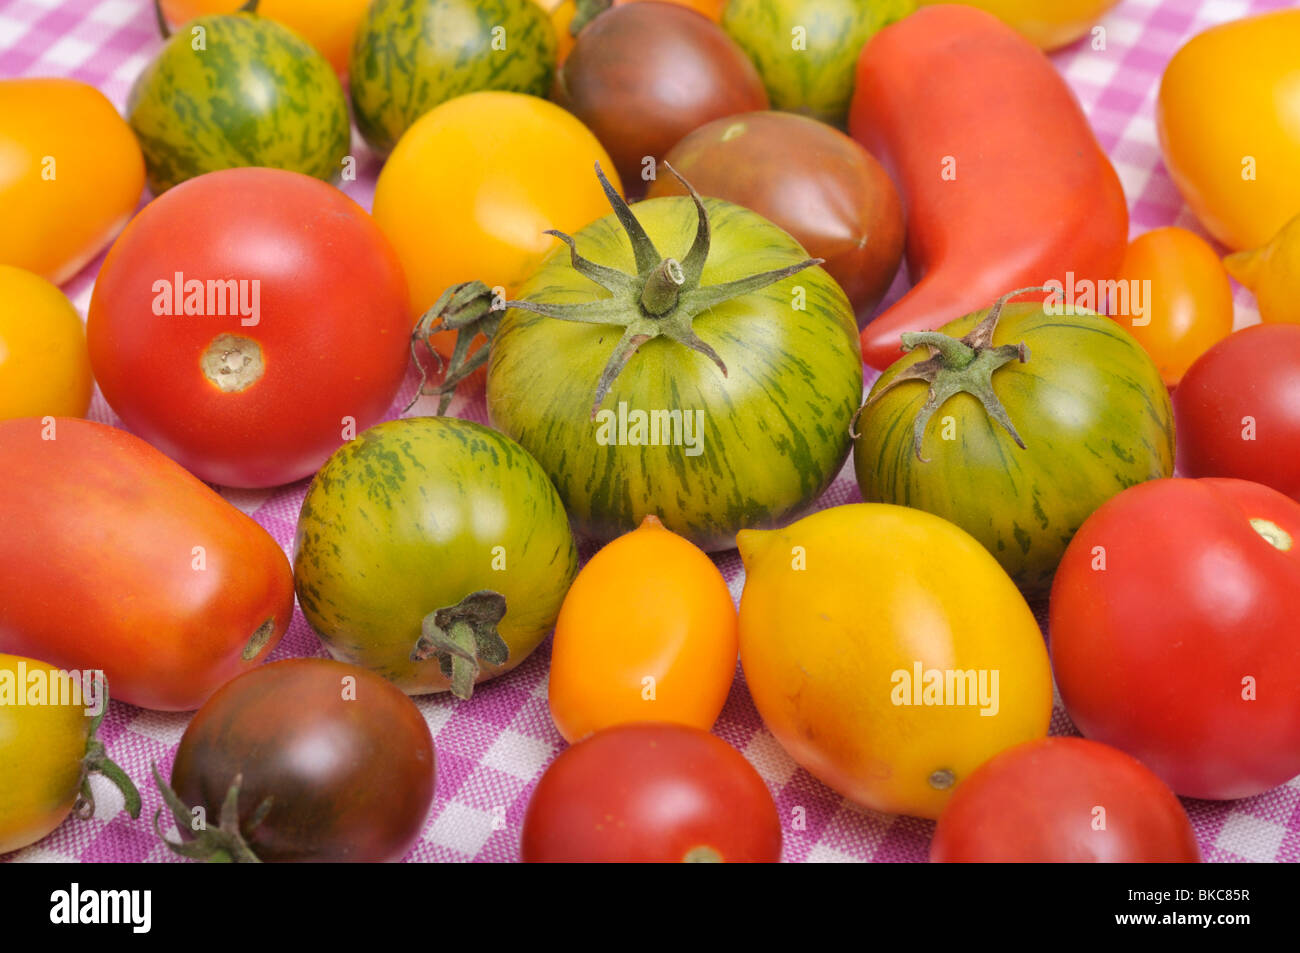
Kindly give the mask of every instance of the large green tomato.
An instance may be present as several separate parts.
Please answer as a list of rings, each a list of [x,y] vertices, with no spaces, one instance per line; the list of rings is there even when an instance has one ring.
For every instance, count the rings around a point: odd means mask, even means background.
[[[630,210],[606,183],[607,194],[618,211],[577,232],[575,258],[561,246],[527,279],[502,319],[491,348],[486,383],[491,421],[535,456],[554,482],[578,531],[600,541],[634,530],[648,514],[707,550],[732,548],[739,529],[781,525],[798,514],[826,489],[850,450],[848,425],[862,392],[861,359],[853,311],[843,292],[789,235],[752,211],[720,200],[676,196],[643,201]]]
[[[127,118],[139,141],[145,158],[150,189],[156,194],[197,175],[232,167],[261,166],[299,172],[329,181],[339,174],[350,144],[350,125],[345,94],[330,63],[296,33],[274,21],[248,12],[197,18],[173,35],[136,80],[127,102]]]
[[[874,385],[859,420],[854,462],[863,500],[912,506],[948,519],[980,540],[1028,595],[1045,592],[1067,545],[1084,520],[1105,501],[1129,486],[1173,473],[1174,435],[1171,403],[1157,368],[1138,343],[1113,320],[1092,314],[1053,314],[1041,303],[1020,303],[978,312],[947,324],[939,331],[903,335],[909,353],[890,366]]]
[[[550,89],[556,65],[558,43],[554,27],[542,6],[532,0],[373,0],[358,26],[350,59],[349,80],[358,129],[376,151],[387,155],[404,132],[424,113],[454,97],[485,90],[511,91],[545,97]]]
[[[577,567],[577,553],[561,502],[537,462],[512,440],[480,424],[451,418],[409,418],[376,425],[339,449],[316,475],[305,497],[297,528],[294,559],[295,584],[304,614],[334,658],[375,670],[411,695],[449,690],[468,698],[474,684],[505,672],[521,663],[550,631]]]
[[[915,11],[917,0],[729,0],[723,13],[722,26],[754,61],[764,81],[773,109],[806,114],[834,125],[844,125],[853,91],[855,67],[864,45],[881,28]]]

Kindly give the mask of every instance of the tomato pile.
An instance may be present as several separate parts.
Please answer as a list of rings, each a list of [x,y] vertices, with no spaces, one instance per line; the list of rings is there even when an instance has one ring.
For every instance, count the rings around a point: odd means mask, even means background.
[[[1081,108],[1043,51],[1080,40],[1114,0],[351,0],[347,2],[162,0],[156,13],[165,38],[119,114],[96,89],[68,79],[0,79],[0,811],[0,854],[32,844],[91,808],[88,776],[107,775],[137,818],[141,795],[95,735],[110,687],[116,702],[192,715],[169,773],[154,765],[155,832],[180,856],[217,861],[400,860],[416,842],[434,802],[438,756],[414,696],[448,692],[460,706],[519,666],[553,632],[547,703],[566,747],[537,783],[519,832],[523,861],[777,862],[789,821],[750,762],[712,730],[743,669],[745,691],[777,743],[818,781],[863,808],[936,820],[933,861],[1199,861],[1199,846],[1180,797],[1231,800],[1268,792],[1300,773],[1300,104],[1300,10],[1245,18],[1194,36],[1167,66],[1157,108],[1164,163],[1202,226],[1130,233],[1125,191]],[[307,479],[291,554],[211,486],[264,489]],[[329,656],[264,663],[288,629],[296,605]],[[58,287],[107,248],[84,323]],[[862,502],[818,509],[817,501],[850,460]],[[370,211],[342,193],[359,159],[379,168]],[[1234,331],[1233,278],[1255,293],[1263,324]],[[444,415],[457,392],[485,404],[490,426]],[[1054,684],[1081,738],[1049,737]],[[744,590],[733,594],[712,555],[737,549]],[[85,420],[96,384],[121,426]],[[881,308],[905,258],[911,290]],[[419,375],[410,406],[394,413],[404,382]]]

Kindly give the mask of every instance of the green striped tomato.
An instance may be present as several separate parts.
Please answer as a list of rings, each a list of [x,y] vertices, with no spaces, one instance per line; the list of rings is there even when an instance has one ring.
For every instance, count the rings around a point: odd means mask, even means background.
[[[260,166],[300,172],[328,181],[338,175],[351,142],[346,96],[329,62],[296,33],[274,21],[249,13],[199,17],[174,34],[137,79],[127,101],[127,118],[142,146],[151,190],[156,194],[199,174],[233,167]]]
[[[721,25],[753,60],[764,81],[773,109],[801,113],[841,127],[846,120],[854,85],[854,71],[864,44],[881,28],[915,11],[917,0],[730,0],[725,9]]]
[[[589,224],[574,236],[578,253],[598,265],[620,270],[630,282],[632,298],[612,298],[573,266],[568,248],[558,247],[518,291],[531,306],[594,305],[608,320],[604,325],[561,320],[514,307],[505,313],[491,347],[486,390],[491,421],[535,456],[555,484],[577,530],[602,542],[636,528],[648,514],[708,551],[730,548],[739,529],[781,525],[805,509],[831,483],[851,448],[847,425],[861,396],[862,370],[854,313],[842,290],[824,270],[815,266],[687,315],[673,311],[659,319],[663,333],[636,303],[645,277],[615,214]],[[793,238],[754,212],[724,201],[704,198],[711,231],[698,291],[760,273],[805,267],[808,256]],[[699,261],[687,252],[699,238],[699,210],[690,197],[664,197],[636,203],[633,213],[654,245],[641,264],[659,263],[658,255],[677,256],[688,275]],[[651,334],[631,356],[594,409],[602,374],[630,320]],[[725,374],[711,358],[679,340],[693,334],[725,364]]]
[[[520,665],[550,631],[577,568],[577,553],[561,502],[537,461],[510,439],[480,424],[452,418],[411,418],[387,422],[366,430],[331,456],[312,482],[301,509],[295,541],[294,570],[297,593],[304,614],[334,658],[376,671],[411,695],[451,690],[466,698],[474,685]]]
[[[1038,595],[1048,587],[1065,548],[1084,520],[1106,500],[1132,485],[1173,473],[1174,435],[1171,403],[1157,368],[1136,341],[1113,320],[1092,314],[1053,315],[1040,303],[1007,304],[992,336],[993,347],[1009,347],[1008,361],[991,372],[992,390],[1024,444],[1023,449],[970,392],[957,392],[939,405],[924,427],[918,453],[913,430],[930,391],[923,380],[906,380],[889,389],[893,381],[931,356],[923,345],[891,365],[875,383],[859,421],[854,463],[863,500],[912,506],[948,519],[981,541],[1025,592]],[[940,331],[953,339],[968,334],[990,313],[987,309],[946,324]],[[1026,362],[1019,362],[1013,349],[1024,342]]]
[[[349,78],[357,127],[374,150],[386,155],[416,119],[439,104],[460,95],[485,90],[510,91],[545,97],[552,84],[557,56],[556,30],[541,5],[530,0],[374,0],[358,26],[350,61]]]

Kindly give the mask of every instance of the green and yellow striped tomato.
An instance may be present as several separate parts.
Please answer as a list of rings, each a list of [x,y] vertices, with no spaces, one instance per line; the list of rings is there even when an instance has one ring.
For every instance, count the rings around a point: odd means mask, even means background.
[[[834,125],[844,125],[853,92],[855,67],[864,45],[879,29],[915,11],[918,0],[729,0],[722,16],[722,26],[753,60],[766,86],[773,109],[805,114]]]
[[[476,684],[520,665],[550,631],[577,568],[577,553],[560,498],[535,460],[512,440],[480,424],[452,418],[411,418],[387,422],[366,430],[336,452],[315,477],[304,500],[297,529],[294,558],[295,585],[304,614],[334,658],[376,671],[411,695],[448,690],[467,698]]]
[[[862,368],[853,310],[842,290],[789,235],[749,209],[720,200],[667,196],[621,207],[648,239],[637,254],[615,214],[597,220],[573,236],[585,264],[575,269],[568,248],[558,247],[518,291],[527,308],[562,312],[574,306],[586,316],[562,320],[517,306],[506,312],[492,344],[486,385],[491,421],[535,456],[554,482],[576,527],[584,535],[603,541],[635,529],[648,514],[709,552],[733,547],[738,529],[779,526],[803,510],[826,489],[849,453],[848,423],[861,396]],[[663,294],[672,284],[664,275],[676,275],[681,293]],[[612,297],[583,273],[593,274],[613,292]]]
[[[373,0],[357,30],[349,67],[351,94],[358,128],[371,147],[386,156],[404,132],[423,114],[453,97],[484,90],[511,91],[545,97],[551,87],[557,59],[557,37],[548,15],[534,0]]]
[[[35,843],[57,828],[76,809],[79,816],[89,817],[95,808],[86,777],[99,771],[115,783],[123,793],[130,817],[139,816],[140,796],[128,777],[108,759],[94,733],[109,702],[103,680],[94,673],[66,672],[34,659],[0,653],[0,780],[0,855]]]
[[[261,166],[299,172],[329,181],[339,174],[351,141],[346,97],[330,63],[298,34],[276,22],[247,12],[199,17],[174,34],[136,81],[127,102],[127,118],[144,152],[149,186],[156,195],[196,175],[232,167]]]
[[[889,367],[873,387],[859,421],[854,463],[863,500],[916,507],[950,520],[980,541],[1028,595],[1045,592],[1068,543],[1084,520],[1106,500],[1134,484],[1171,475],[1174,461],[1174,433],[1171,403],[1158,369],[1133,337],[1111,319],[1090,313],[1053,314],[1041,303],[1006,304],[988,345],[971,349],[955,339],[971,334],[989,315],[989,309],[953,321],[938,331],[903,337],[915,349]],[[917,370],[926,360],[941,368],[933,385],[937,396],[951,395],[927,412],[929,375]],[[999,405],[1023,444],[996,418]]]

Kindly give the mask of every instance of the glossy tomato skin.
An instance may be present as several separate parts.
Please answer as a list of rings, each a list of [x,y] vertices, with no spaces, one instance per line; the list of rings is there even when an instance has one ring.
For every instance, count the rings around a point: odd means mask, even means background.
[[[570,743],[613,724],[643,721],[671,721],[710,730],[725,704],[734,676],[737,658],[736,610],[725,580],[708,556],[682,537],[665,529],[657,518],[649,515],[638,529],[611,542],[587,562],[568,591],[556,622],[548,684],[549,707],[557,728]]]
[[[776,807],[761,777],[742,755],[724,741],[697,728],[667,723],[642,723],[610,727],[565,750],[545,771],[528,804],[522,836],[522,861],[529,863],[597,862],[675,863],[684,861],[779,862],[783,835]]]
[[[1191,477],[1230,477],[1258,482],[1300,501],[1300,325],[1263,325],[1241,329],[1210,349],[1190,368],[1172,397],[1179,434],[1178,459],[1180,471]]]
[[[95,286],[86,327],[92,367],[106,399],[127,426],[206,481],[236,487],[268,487],[307,477],[348,437],[376,422],[390,407],[408,366],[411,319],[403,270],[390,245],[363,209],[336,189],[302,174],[246,167],[209,174],[175,188],[154,201],[133,220],[109,252]],[[175,314],[177,275],[188,289],[190,281],[236,281],[241,303],[237,309],[205,289],[200,310],[218,313]]]
[[[615,7],[598,16],[582,30],[559,75],[555,100],[583,121],[609,151],[629,196],[642,194],[655,166],[645,158],[658,161],[684,136],[708,121],[737,113],[766,109],[770,103],[761,80],[752,63],[721,27],[692,10],[672,4],[651,2]]]
[[[148,444],[120,429],[77,419],[24,418],[0,422],[0,582],[0,650],[35,657],[62,668],[104,671],[116,699],[147,708],[180,712],[197,708],[219,685],[265,660],[287,628],[293,609],[293,581],[285,553],[264,529]]]
[[[1131,242],[1116,278],[1131,289],[1145,289],[1149,281],[1149,299],[1144,301],[1144,315],[1138,316],[1130,300],[1126,313],[1116,314],[1116,302],[1110,302],[1110,314],[1139,342],[1155,362],[1167,387],[1175,388],[1194,361],[1209,348],[1233,332],[1234,304],[1228,273],[1214,248],[1197,234],[1175,226],[1148,231]]]
[[[68,299],[51,283],[28,271],[0,264],[0,419],[28,416],[84,416],[91,399],[93,384],[84,331],[79,314]]]
[[[131,128],[102,93],[86,83],[62,78],[0,79],[0,205],[5,220],[0,232],[0,263],[30,270],[57,285],[65,282],[96,256],[126,223],[139,202],[145,181],[145,161]]]
[[[1052,705],[1051,671],[1037,624],[1021,593],[977,541],[948,522],[913,508],[856,503],[820,511],[779,530],[741,532],[736,539],[747,572],[739,610],[740,655],[747,685],[767,728],[798,763],[841,795],[872,810],[934,818],[961,782],[985,760],[1007,747],[1047,734]],[[970,672],[976,681],[943,704],[924,704],[924,679],[945,671]]]
[[[240,830],[258,858],[268,862],[390,862],[400,860],[416,840],[432,803],[435,785],[435,752],[429,729],[418,709],[400,690],[375,674],[334,660],[301,657],[272,663],[227,684],[200,709],[183,734],[172,769],[171,785],[188,807],[204,806],[207,818],[216,820],[232,780],[242,774],[239,802]],[[258,827],[247,827],[250,816],[267,797],[272,806]]]
[[[1295,622],[1300,615],[1300,504],[1260,484],[1228,479],[1169,479],[1134,486],[1105,504],[1087,520],[1068,548],[1053,586],[1050,613],[1050,642],[1055,674],[1067,712],[1085,736],[1128,752],[1150,768],[1181,796],[1231,800],[1267,791],[1300,773],[1300,645]]]
[[[715,120],[690,133],[671,150],[665,160],[701,194],[724,199],[753,210],[791,234],[811,256],[825,259],[824,268],[840,285],[854,307],[860,328],[866,323],[894,279],[902,257],[904,236],[903,212],[898,194],[883,167],[855,141],[821,122],[789,113],[755,112]],[[646,197],[687,194],[676,178],[661,168]]]
[[[1201,858],[1194,830],[1179,800],[1157,776],[1132,757],[1106,745],[1074,737],[1051,737],[1022,743],[991,758],[960,785],[940,816],[931,845],[930,860],[939,863],[1160,863],[1197,863]]]

